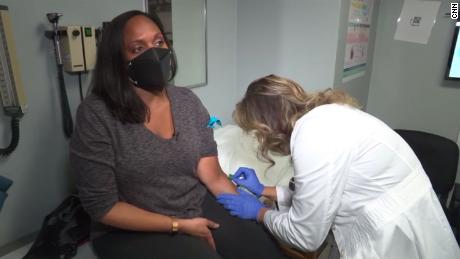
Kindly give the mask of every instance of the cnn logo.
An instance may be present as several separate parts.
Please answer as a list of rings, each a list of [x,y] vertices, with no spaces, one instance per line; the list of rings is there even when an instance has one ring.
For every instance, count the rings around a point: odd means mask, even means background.
[[[451,19],[457,19],[458,17],[458,3],[451,3]]]

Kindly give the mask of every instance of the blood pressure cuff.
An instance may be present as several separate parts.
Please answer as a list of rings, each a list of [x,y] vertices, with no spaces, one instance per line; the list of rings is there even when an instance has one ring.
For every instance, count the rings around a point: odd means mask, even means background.
[[[0,211],[2,207],[4,202],[7,197],[8,196],[7,191],[12,184],[12,181],[9,179],[0,175]]]

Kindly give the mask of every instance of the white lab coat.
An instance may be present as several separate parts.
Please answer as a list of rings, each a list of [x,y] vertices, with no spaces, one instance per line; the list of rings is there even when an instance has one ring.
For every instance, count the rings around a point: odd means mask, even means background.
[[[460,258],[460,251],[440,204],[419,161],[413,152],[400,136],[378,119],[357,109],[344,105],[330,104],[320,106],[307,113],[296,122],[291,138],[291,151],[294,167],[295,189],[294,193],[285,187],[277,187],[278,206],[285,211],[269,210],[264,217],[264,224],[276,236],[288,243],[302,250],[316,250],[324,240],[331,228],[342,258],[365,259],[382,258],[380,259],[449,258]]]

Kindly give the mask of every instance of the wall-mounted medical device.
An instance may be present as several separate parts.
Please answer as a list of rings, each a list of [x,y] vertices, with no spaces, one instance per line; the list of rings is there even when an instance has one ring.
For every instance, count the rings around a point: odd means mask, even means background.
[[[22,80],[16,56],[16,51],[8,10],[7,6],[0,6],[0,62],[0,89],[4,111],[8,116],[20,116],[24,114],[27,108],[27,106],[22,84]]]
[[[16,50],[11,23],[7,6],[0,5],[0,92],[3,108],[6,115],[11,117],[11,122],[12,136],[9,146],[5,148],[0,148],[0,156],[5,156],[14,151],[19,141],[19,118],[23,116],[27,109],[27,105],[22,84],[22,80],[19,65],[16,56]]]
[[[96,61],[96,32],[95,27],[75,25],[70,25],[68,26],[60,26],[59,31],[61,43],[61,52],[63,65],[66,72],[81,72],[94,69]]]
[[[45,36],[53,41],[56,59],[57,72],[60,91],[61,106],[62,110],[63,127],[66,137],[70,138],[73,132],[73,121],[68,100],[63,71],[78,75],[80,92],[80,99],[84,100],[81,81],[81,76],[82,72],[87,72],[94,69],[96,61],[96,41],[98,31],[94,27],[77,25],[59,26],[59,19],[64,15],[60,13],[46,13],[47,20],[52,24],[53,31],[45,31]]]

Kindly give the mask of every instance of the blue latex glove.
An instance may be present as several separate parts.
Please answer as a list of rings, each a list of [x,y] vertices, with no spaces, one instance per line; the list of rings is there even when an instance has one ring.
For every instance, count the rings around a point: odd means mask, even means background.
[[[243,190],[238,189],[238,194],[221,194],[217,196],[217,201],[221,204],[228,210],[229,210],[231,215],[237,216],[243,219],[247,219],[256,220],[259,212],[264,206],[254,195],[250,194]]]
[[[240,167],[235,173],[232,178],[232,182],[233,180],[237,185],[245,187],[247,189],[253,193],[258,197],[260,197],[261,196],[264,189],[264,185],[262,185],[259,181],[255,172],[254,169],[244,167]]]

